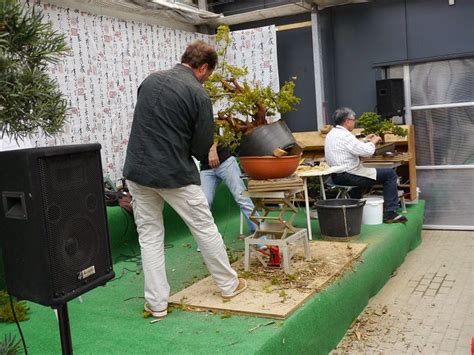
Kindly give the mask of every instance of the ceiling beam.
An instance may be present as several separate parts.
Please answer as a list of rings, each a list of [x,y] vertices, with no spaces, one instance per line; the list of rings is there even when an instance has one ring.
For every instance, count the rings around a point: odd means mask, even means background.
[[[259,21],[272,18],[280,17],[302,13],[306,13],[311,11],[311,5],[307,4],[299,4],[289,4],[247,12],[239,14],[228,16],[218,19],[217,22],[221,24],[233,25],[251,22]]]
[[[63,8],[69,8],[91,13],[101,16],[107,16],[121,19],[127,21],[133,21],[155,25],[192,32],[196,32],[196,28],[194,25],[175,20],[166,15],[166,11],[161,11],[151,10],[130,2],[126,1],[100,0],[46,0],[43,2]]]

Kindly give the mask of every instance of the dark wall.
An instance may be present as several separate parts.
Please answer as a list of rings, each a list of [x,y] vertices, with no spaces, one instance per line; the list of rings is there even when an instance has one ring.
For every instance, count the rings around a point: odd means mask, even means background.
[[[449,6],[446,0],[380,0],[376,2],[335,7],[322,11],[324,31],[328,32],[323,38],[325,74],[330,76],[329,80],[331,84],[326,85],[326,94],[331,110],[340,106],[348,106],[353,108],[357,114],[375,110],[376,101],[375,92],[375,80],[380,79],[380,72],[372,67],[375,63],[410,60],[474,52],[474,0],[456,0],[454,6]]]
[[[296,107],[298,111],[283,114],[282,117],[293,132],[310,131],[317,130],[314,74],[311,27],[305,27],[303,28],[280,31],[277,32],[277,52],[280,87],[286,81],[292,77],[297,76],[295,91],[295,95],[301,98],[300,104]],[[310,21],[311,17],[310,13],[306,13],[297,15],[271,19],[234,26],[230,29],[235,30],[252,28],[271,25],[282,25]]]
[[[332,30],[332,44],[323,43],[324,47],[332,45],[333,69],[333,79],[328,79],[334,83],[334,96],[330,106],[332,110],[341,106],[351,107],[358,114],[367,111],[375,111],[375,83],[378,73],[372,67],[373,63],[404,59],[406,55],[404,11],[401,1],[385,1],[381,2],[337,7],[330,10],[326,16],[330,15]]]
[[[447,1],[441,0],[406,0],[407,10],[408,46],[408,58],[412,59],[460,53],[474,52],[474,1],[470,0],[456,0],[454,6],[448,6]]]
[[[296,29],[277,32],[278,58],[280,85],[293,76],[297,77],[295,89],[295,95],[301,99],[296,111],[281,115],[292,132],[313,131],[318,129],[317,123],[314,72],[312,42],[312,31],[311,27]]]

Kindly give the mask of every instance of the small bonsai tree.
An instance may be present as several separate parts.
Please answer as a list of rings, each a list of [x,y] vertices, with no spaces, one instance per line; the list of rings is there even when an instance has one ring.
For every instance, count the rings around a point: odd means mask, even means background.
[[[221,130],[222,135],[217,135],[216,139],[222,144],[233,150],[237,147],[243,134],[254,128],[269,123],[266,118],[273,116],[278,112],[283,113],[295,110],[295,105],[299,103],[300,99],[294,95],[295,78],[284,83],[279,92],[274,92],[270,86],[262,86],[250,83],[244,79],[248,72],[247,68],[239,68],[228,63],[226,57],[228,49],[233,42],[228,25],[220,25],[217,30],[216,39],[219,61],[216,69],[204,85],[214,103],[222,101],[226,102],[225,108],[220,109],[217,113],[216,127]]]
[[[66,108],[66,101],[59,89],[57,82],[50,77],[47,69],[48,65],[57,62],[62,54],[68,53],[65,36],[54,31],[51,24],[43,22],[43,14],[34,9],[29,10],[24,6],[18,4],[16,0],[0,0],[0,135],[6,134],[16,140],[24,137],[41,129],[49,135],[59,132],[65,120]]]
[[[0,342],[0,354],[11,355],[21,354],[23,352],[21,340],[17,340],[15,336],[10,333],[4,335],[3,341]]]
[[[367,135],[372,134],[379,135],[383,140],[385,134],[392,134],[404,137],[407,135],[407,130],[397,125],[390,120],[382,119],[381,116],[373,112],[365,112],[358,118],[357,123],[363,129],[363,133]]]
[[[11,307],[9,294],[3,289],[0,293],[0,322],[15,322],[15,318],[16,315],[17,320],[20,321],[28,320],[28,316],[29,308],[25,301],[17,301],[14,297],[12,302],[15,311],[15,317],[13,313]]]

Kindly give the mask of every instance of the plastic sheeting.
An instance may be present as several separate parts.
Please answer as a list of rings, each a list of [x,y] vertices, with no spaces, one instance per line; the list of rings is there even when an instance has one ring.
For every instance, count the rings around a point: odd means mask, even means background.
[[[416,150],[416,161],[418,166],[459,165],[474,165],[474,106],[470,107],[447,108],[415,111],[412,112],[412,119],[415,126]]]
[[[457,59],[455,60],[440,61],[413,65],[410,69],[410,74],[412,101],[412,106],[418,106],[466,102],[470,102],[474,101],[474,59]]]
[[[417,172],[417,183],[421,190],[422,198],[426,200],[425,225],[439,226],[468,227],[472,229],[474,225],[473,215],[474,187],[474,106],[469,106],[412,110],[412,119],[415,129]],[[474,102],[474,59],[458,59],[419,64],[410,67],[410,81],[413,107],[419,106]]]
[[[473,226],[474,177],[474,169],[465,169],[457,170],[444,169],[440,170],[417,170],[417,183],[420,188],[421,192],[420,198],[426,200],[424,223],[426,225],[451,226]]]

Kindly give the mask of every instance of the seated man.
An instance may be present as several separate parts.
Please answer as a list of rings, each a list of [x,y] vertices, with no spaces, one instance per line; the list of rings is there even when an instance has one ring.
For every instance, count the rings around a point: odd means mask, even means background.
[[[352,198],[361,198],[364,192],[376,183],[383,183],[384,203],[384,208],[383,217],[384,223],[403,223],[407,222],[407,218],[397,213],[398,205],[399,201],[397,187],[397,177],[395,171],[390,168],[369,168],[362,165],[359,157],[367,157],[373,155],[375,151],[375,144],[381,141],[381,138],[375,135],[370,135],[365,138],[366,142],[359,141],[351,132],[355,128],[356,120],[354,111],[349,108],[340,108],[335,111],[333,118],[336,127],[327,134],[325,142],[325,158],[330,166],[339,166],[343,167],[343,172],[337,173],[331,175],[333,182],[338,185],[355,186],[360,187],[349,191]]]

